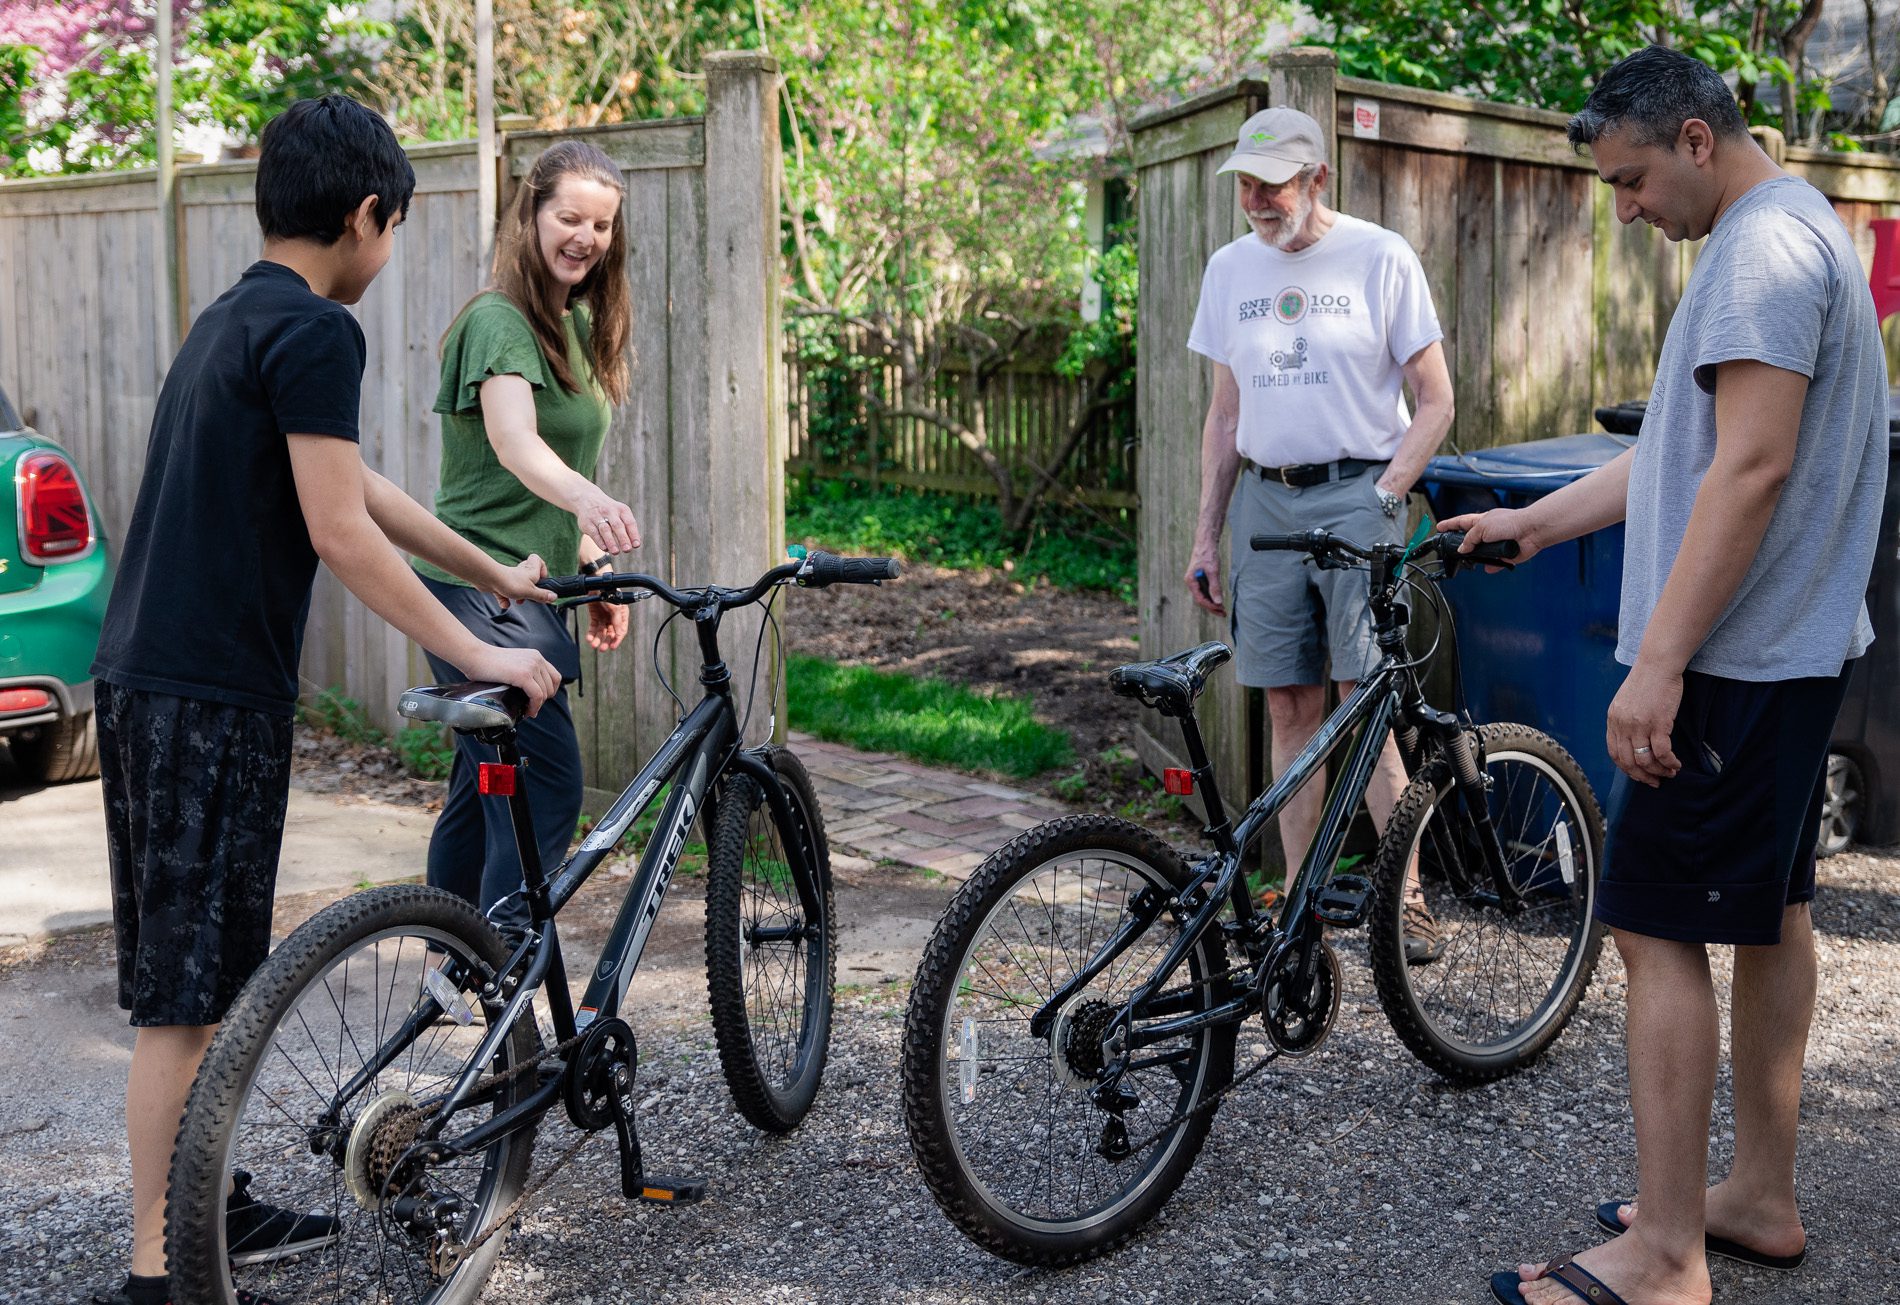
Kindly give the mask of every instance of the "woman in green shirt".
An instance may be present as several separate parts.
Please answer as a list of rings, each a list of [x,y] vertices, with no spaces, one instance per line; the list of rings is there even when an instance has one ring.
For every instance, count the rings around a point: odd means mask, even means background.
[[[594,146],[568,140],[545,150],[524,180],[499,233],[491,286],[463,308],[443,339],[440,389],[434,409],[442,418],[443,451],[435,511],[439,519],[499,559],[539,555],[552,575],[594,570],[641,543],[634,513],[591,480],[610,423],[610,404],[624,401],[629,383],[630,298],[625,273],[624,189],[618,167]],[[458,735],[448,797],[432,836],[427,879],[488,909],[521,887],[522,869],[505,800],[477,793],[477,765],[493,755],[485,746]],[[546,868],[564,858],[582,804],[582,768],[570,706],[564,689],[520,726],[522,749],[533,763],[522,772]],[[497,646],[536,648],[561,672],[564,683],[579,677],[579,650],[558,615],[540,603],[501,607],[494,598],[425,563],[415,565],[429,589],[478,636]],[[628,626],[626,607],[591,605],[588,644],[603,652],[620,646]],[[526,924],[527,908],[518,896],[496,914],[503,924]],[[432,672],[444,682],[466,679],[459,669],[430,656]]]

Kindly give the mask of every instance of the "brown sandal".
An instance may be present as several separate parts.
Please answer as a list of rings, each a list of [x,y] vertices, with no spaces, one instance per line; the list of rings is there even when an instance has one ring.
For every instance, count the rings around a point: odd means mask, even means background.
[[[1553,1281],[1564,1287],[1576,1297],[1593,1305],[1629,1305],[1626,1301],[1606,1284],[1574,1262],[1572,1254],[1564,1254],[1547,1263],[1543,1279]],[[1505,1271],[1493,1275],[1490,1284],[1494,1299],[1502,1305],[1526,1305],[1522,1292],[1523,1282],[1515,1271]]]

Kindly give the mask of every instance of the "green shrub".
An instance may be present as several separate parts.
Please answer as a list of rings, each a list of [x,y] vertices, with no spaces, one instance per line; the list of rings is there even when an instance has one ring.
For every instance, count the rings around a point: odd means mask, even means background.
[[[445,780],[449,776],[455,753],[453,737],[450,732],[441,726],[410,722],[395,737],[393,747],[404,769],[417,778],[425,780]]]

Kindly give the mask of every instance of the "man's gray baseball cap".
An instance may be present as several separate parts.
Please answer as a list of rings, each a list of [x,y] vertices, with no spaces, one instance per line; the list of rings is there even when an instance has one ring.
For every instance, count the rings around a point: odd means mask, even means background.
[[[1307,114],[1288,107],[1277,107],[1264,110],[1250,117],[1241,128],[1235,151],[1219,169],[1218,173],[1243,172],[1272,185],[1279,185],[1291,179],[1304,167],[1328,162],[1324,136],[1318,123]]]

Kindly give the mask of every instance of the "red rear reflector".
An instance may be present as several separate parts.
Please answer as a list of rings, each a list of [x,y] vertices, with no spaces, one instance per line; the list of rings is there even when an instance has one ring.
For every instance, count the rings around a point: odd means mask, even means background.
[[[1163,771],[1163,789],[1169,794],[1179,796],[1193,795],[1194,789],[1193,772],[1186,769],[1168,768]]]
[[[36,566],[61,561],[85,552],[94,538],[88,510],[75,469],[61,454],[41,450],[24,456],[16,467],[21,543],[24,560]]]
[[[46,690],[30,688],[0,690],[0,714],[44,710],[52,703],[50,695]]]
[[[516,791],[516,767],[498,763],[479,763],[478,787],[480,794],[496,796],[513,796]]]

